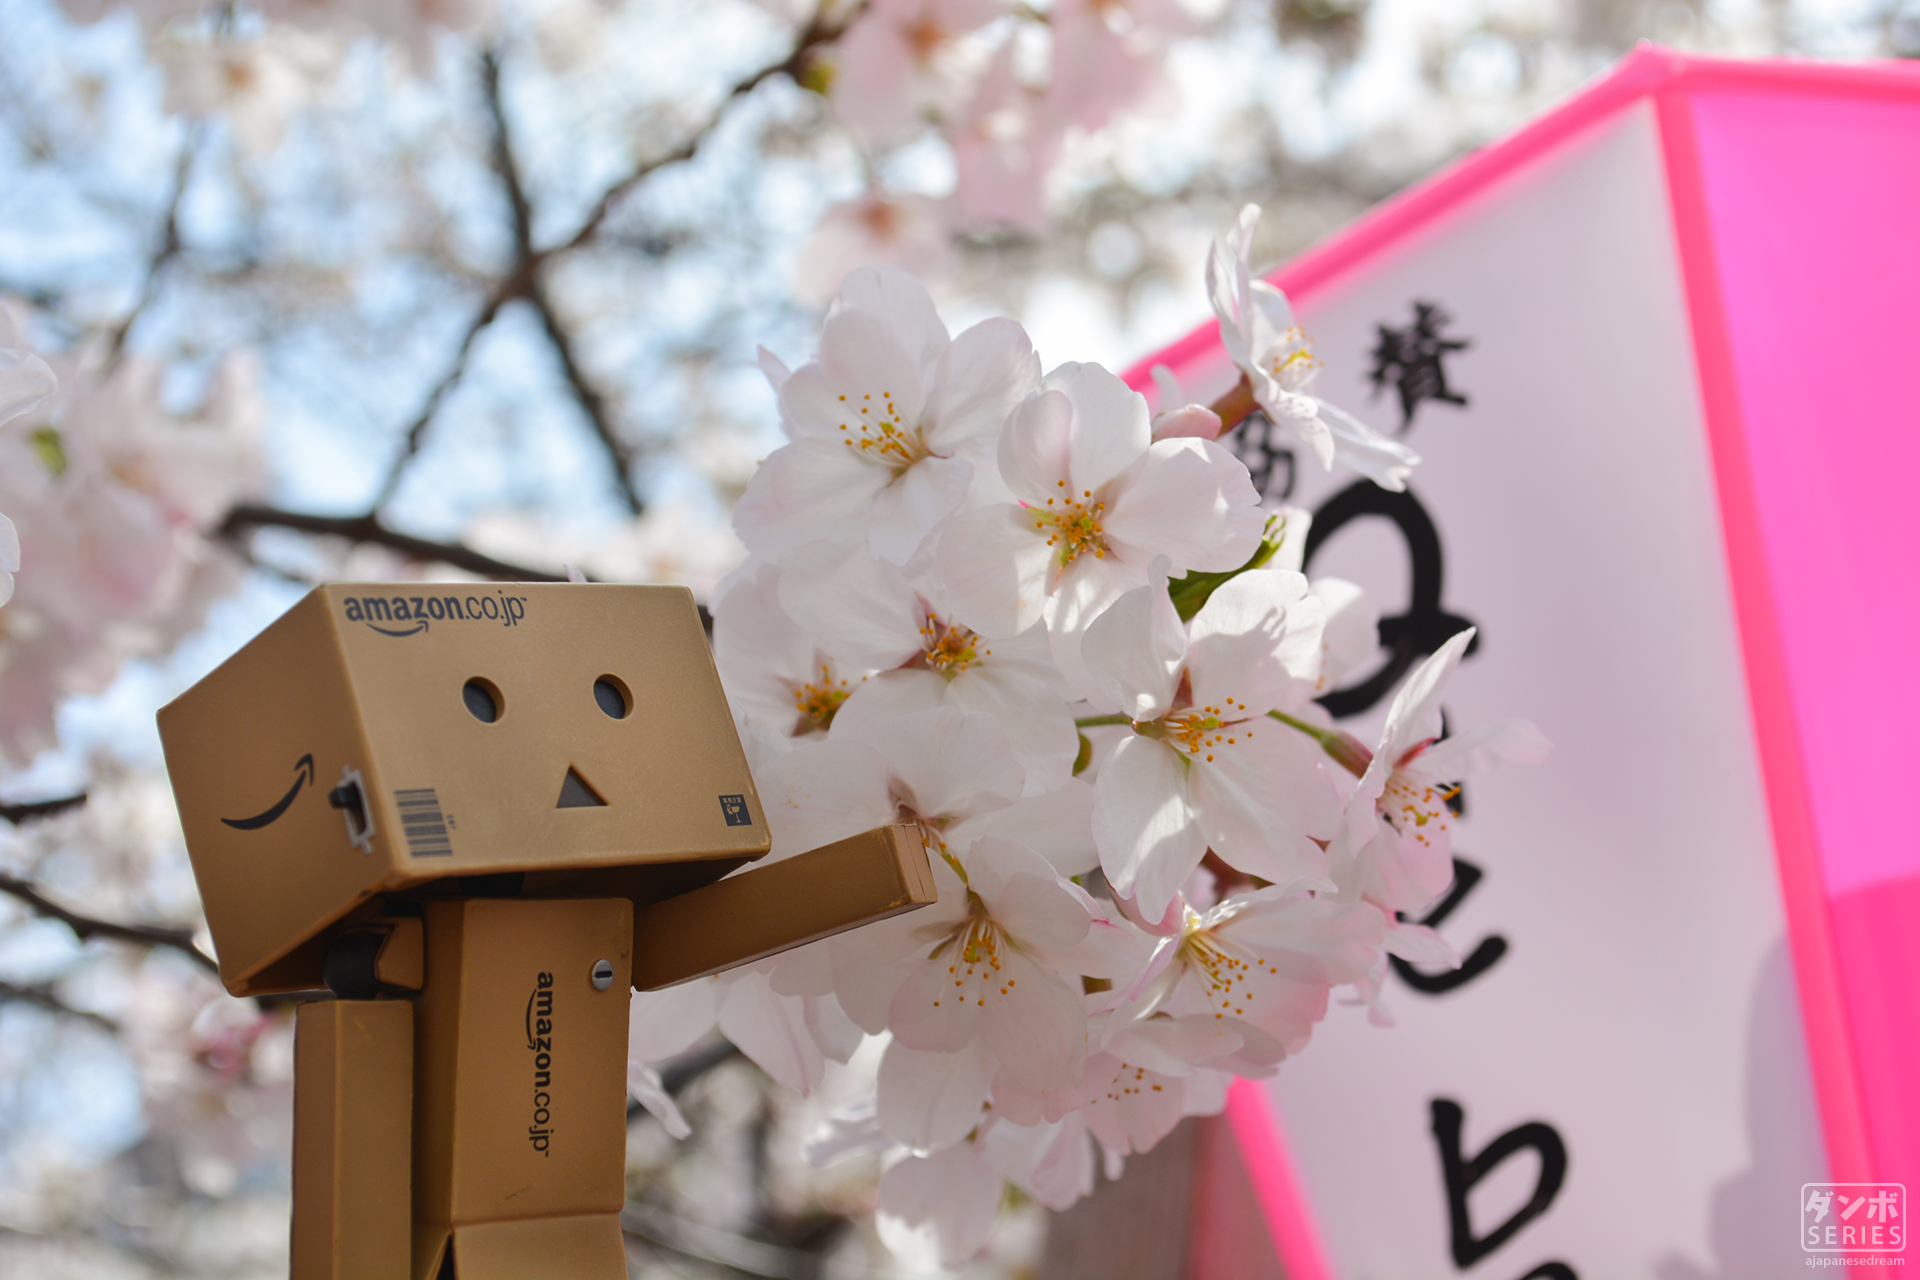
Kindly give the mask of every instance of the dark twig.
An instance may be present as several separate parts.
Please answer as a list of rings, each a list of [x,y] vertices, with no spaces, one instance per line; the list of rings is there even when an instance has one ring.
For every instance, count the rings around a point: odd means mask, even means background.
[[[15,1002],[31,1004],[60,1015],[88,1022],[110,1033],[119,1031],[118,1025],[112,1020],[95,1012],[75,1008],[62,1000],[47,983],[24,986],[0,980],[0,1002]]]
[[[692,159],[722,119],[731,103],[779,74],[799,79],[816,50],[840,37],[865,6],[859,2],[830,22],[817,13],[782,60],[763,66],[731,85],[710,117],[675,149],[644,161],[607,189],[573,234],[564,241],[541,250],[532,245],[532,210],[511,155],[509,136],[500,90],[498,54],[490,50],[481,56],[482,82],[495,129],[495,162],[506,189],[513,224],[515,249],[512,266],[494,287],[468,325],[448,369],[428,393],[406,433],[404,445],[392,463],[373,508],[377,512],[393,497],[408,463],[417,455],[425,433],[446,397],[462,377],[474,343],[508,302],[525,299],[536,307],[559,356],[563,373],[616,467],[622,492],[635,511],[640,504],[630,476],[634,450],[613,431],[607,401],[587,382],[567,333],[540,278],[548,260],[584,247],[598,235],[615,207],[648,176],[662,169]]]
[[[84,804],[88,797],[84,791],[76,794],[37,801],[17,803],[0,803],[0,820],[16,825],[33,820],[53,816]]]
[[[140,296],[133,307],[110,333],[106,367],[109,371],[119,362],[126,341],[134,325],[158,295],[160,279],[165,269],[179,254],[183,247],[179,232],[179,211],[189,179],[192,159],[197,147],[199,129],[188,130],[177,159],[173,186],[168,202],[155,255],[150,263]]]
[[[312,534],[340,537],[356,542],[388,547],[419,560],[444,563],[497,581],[564,582],[566,575],[502,561],[459,544],[419,538],[390,529],[374,515],[326,516],[290,511],[258,504],[242,504],[230,510],[216,533],[223,538],[238,539],[251,529],[265,527],[283,528]]]
[[[63,921],[83,941],[100,937],[142,946],[168,948],[182,953],[217,977],[218,964],[195,945],[191,930],[152,925],[124,924],[100,919],[75,912],[48,899],[33,884],[0,871],[0,890],[27,904],[39,915]]]
[[[641,511],[642,502],[633,482],[634,449],[619,433],[605,396],[591,383],[577,357],[573,336],[561,322],[537,266],[549,255],[536,253],[532,244],[532,212],[514,155],[510,126],[500,87],[498,56],[490,50],[482,56],[483,82],[494,131],[494,165],[505,188],[511,210],[516,262],[537,264],[527,281],[526,300],[534,306],[561,365],[563,375],[614,468],[621,495],[632,513]]]
[[[692,159],[716,127],[733,101],[749,94],[767,80],[782,74],[799,81],[816,49],[839,38],[866,7],[863,0],[832,19],[827,19],[823,11],[830,6],[822,4],[797,38],[792,49],[783,60],[764,66],[733,83],[704,124],[673,150],[646,160],[606,190],[573,236],[549,252],[559,253],[580,247],[597,234],[617,203],[656,170]]]

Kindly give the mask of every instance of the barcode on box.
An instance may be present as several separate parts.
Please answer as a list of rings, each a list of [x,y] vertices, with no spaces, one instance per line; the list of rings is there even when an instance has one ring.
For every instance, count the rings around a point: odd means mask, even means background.
[[[410,855],[416,857],[452,856],[447,826],[434,789],[396,790],[395,794],[400,820]]]

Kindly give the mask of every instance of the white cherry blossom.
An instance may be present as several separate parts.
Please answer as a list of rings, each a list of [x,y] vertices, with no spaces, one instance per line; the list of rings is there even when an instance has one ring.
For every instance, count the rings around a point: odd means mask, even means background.
[[[978,480],[988,501],[1002,494],[992,468],[993,448],[1008,411],[1038,384],[1039,364],[1026,333],[1011,319],[987,319],[951,340],[924,288],[903,272],[885,266],[862,268],[849,275],[822,333],[818,357],[786,378],[778,391],[791,441],[764,460],[735,511],[735,528],[751,551],[774,559],[823,536],[864,538],[875,556],[901,565],[911,560],[935,525],[969,501]]]
[[[714,660],[730,702],[747,724],[768,735],[799,739],[824,736],[844,702],[867,673],[865,669],[845,666],[823,651],[780,605],[780,567],[763,562],[747,564],[724,580],[712,601]]]
[[[1207,287],[1221,327],[1222,344],[1249,381],[1254,399],[1276,425],[1293,430],[1327,469],[1337,460],[1387,489],[1400,491],[1420,458],[1405,445],[1382,435],[1309,391],[1321,365],[1284,292],[1253,274],[1249,259],[1260,208],[1247,204],[1225,236],[1215,240],[1207,268]]]
[[[966,37],[1007,12],[1006,0],[873,0],[838,43],[829,94],[835,113],[870,147],[888,147],[908,140],[930,120],[944,117],[957,107],[971,78]]]
[[[1145,583],[1154,556],[1168,556],[1173,572],[1230,570],[1243,565],[1259,543],[1265,520],[1244,465],[1213,442],[1189,437],[1152,442],[1146,400],[1099,365],[1068,363],[1047,374],[1042,390],[1024,400],[1008,420],[999,442],[1000,473],[1018,501],[960,513],[947,521],[935,551],[935,570],[959,620],[989,638],[1011,637],[1044,619],[1062,675],[1083,695],[1096,693],[1079,652],[1088,624],[1125,592]]]
[[[1535,764],[1544,760],[1551,745],[1528,720],[1508,720],[1441,739],[1441,700],[1446,684],[1475,635],[1471,627],[1453,636],[1410,674],[1392,701],[1379,744],[1347,801],[1346,822],[1331,852],[1335,878],[1344,891],[1358,895],[1387,912],[1418,912],[1446,890],[1452,879],[1451,832],[1453,783],[1496,764]]]
[[[802,549],[787,562],[778,587],[783,608],[842,666],[878,670],[854,690],[834,720],[847,733],[859,725],[944,706],[992,715],[1028,772],[1028,791],[1056,790],[1068,780],[1079,740],[1064,698],[1070,695],[1052,663],[1046,633],[1038,625],[1015,637],[990,641],[957,622],[931,602],[901,569],[873,558],[862,544],[822,541]]]
[[[1238,1074],[1254,1074],[1305,1047],[1314,1025],[1324,1017],[1332,987],[1364,981],[1376,966],[1389,921],[1372,903],[1342,903],[1274,887],[1231,896],[1202,914],[1188,907],[1180,935],[1162,941],[1151,963],[1118,1005],[1117,1017],[1138,1020],[1162,1013],[1182,1022],[1190,1018],[1210,1019],[1235,1032],[1242,1041],[1209,1060]]]
[[[1126,594],[1089,628],[1084,653],[1099,688],[1131,728],[1102,766],[1097,785],[1092,831],[1108,879],[1117,894],[1136,899],[1143,917],[1157,920],[1210,846],[1228,865],[1276,883],[1323,875],[1326,861],[1317,840],[1332,837],[1339,824],[1339,802],[1310,739],[1264,717],[1271,710],[1292,710],[1309,696],[1317,675],[1324,611],[1300,574],[1253,570],[1220,586],[1189,625],[1182,623],[1166,590],[1164,564],[1156,563],[1150,584]]]

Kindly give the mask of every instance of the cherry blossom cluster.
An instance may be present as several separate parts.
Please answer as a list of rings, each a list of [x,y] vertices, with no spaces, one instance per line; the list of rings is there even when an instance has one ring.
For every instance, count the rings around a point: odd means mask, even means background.
[[[715,978],[634,998],[631,1083],[635,1096],[680,1135],[687,1127],[652,1069],[716,1027],[772,1075],[804,1092],[871,1035],[886,1039],[873,1099],[838,1118],[814,1145],[820,1159],[863,1148],[888,1152],[879,1198],[883,1234],[920,1232],[952,1264],[984,1246],[1007,1182],[1054,1209],[1092,1190],[1095,1165],[1149,1149],[1184,1116],[1219,1112],[1231,1077],[1263,1078],[1305,1046],[1337,987],[1375,1008],[1388,957],[1456,962],[1433,932],[1404,922],[1449,887],[1453,784],[1485,764],[1537,760],[1547,745],[1523,720],[1442,737],[1438,700],[1473,633],[1457,634],[1408,677],[1373,748],[1335,727],[1314,699],[1375,652],[1377,615],[1357,585],[1303,576],[1304,512],[1263,510],[1245,467],[1215,438],[1255,408],[1296,431],[1317,454],[1398,486],[1417,459],[1310,393],[1316,363],[1283,295],[1248,269],[1256,208],[1217,245],[1209,285],[1242,381],[1211,407],[1162,398],[1162,412],[1099,365],[1066,363],[1046,372],[1019,324],[998,318],[951,336],[919,283],[888,266],[857,270],[843,283],[812,360],[792,371],[763,350],[788,440],[760,465],[734,515],[751,558],[715,592],[714,646],[780,858],[895,821],[918,825],[931,853],[938,903]]]
[[[1009,0],[869,0],[838,41],[818,60],[811,81],[826,92],[835,114],[869,158],[869,173],[885,170],[871,161],[934,137],[951,154],[952,191],[938,198],[873,185],[865,195],[829,208],[801,260],[799,292],[825,299],[844,270],[856,262],[887,262],[923,276],[945,273],[952,236],[994,226],[1038,235],[1047,228],[1047,182],[1076,133],[1102,129],[1123,112],[1169,91],[1160,68],[1171,43],[1203,32],[1206,24],[1181,0],[1058,0],[1037,6]]]
[[[140,356],[111,357],[102,349],[42,357],[28,350],[0,304],[0,513],[0,705],[0,761],[23,762],[54,743],[54,707],[68,694],[101,692],[130,655],[163,652],[198,626],[208,605],[237,586],[242,565],[211,542],[207,533],[235,501],[259,493],[266,479],[255,435],[263,412],[252,362],[243,354],[232,356],[215,373],[198,412],[177,416],[162,409],[160,365]]]

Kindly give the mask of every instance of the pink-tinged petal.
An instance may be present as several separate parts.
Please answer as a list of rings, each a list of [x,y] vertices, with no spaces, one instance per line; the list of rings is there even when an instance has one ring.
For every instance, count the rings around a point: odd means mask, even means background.
[[[863,726],[863,739],[887,761],[894,799],[926,818],[962,817],[1007,806],[1020,797],[1024,784],[1024,770],[1013,757],[1004,735],[990,717],[944,708]]]
[[[829,939],[820,939],[761,961],[754,966],[768,974],[773,991],[788,996],[830,996],[834,990],[833,972],[828,947]]]
[[[1387,918],[1377,907],[1365,902],[1341,903],[1322,898],[1288,896],[1277,888],[1239,897],[1232,905],[1238,912],[1215,927],[1217,933],[1236,944],[1266,954],[1283,950],[1312,957],[1325,968],[1328,980],[1337,986],[1362,980],[1379,962],[1384,938],[1388,930]],[[1250,905],[1242,905],[1248,897],[1254,900]]]
[[[1006,1178],[1044,1207],[1060,1212],[1094,1190],[1092,1148],[1083,1119],[1071,1114],[1058,1123],[1026,1128],[1014,1125],[997,1125],[986,1135],[986,1145],[996,1155]]]
[[[967,985],[949,966],[959,965],[957,945],[943,949],[934,960],[917,960],[911,963],[889,1005],[886,1023],[898,1042],[917,1050],[956,1053],[975,1040],[981,1031],[986,1010],[983,997],[970,995]]]
[[[877,1116],[882,1129],[896,1141],[917,1152],[928,1152],[960,1142],[978,1125],[998,1067],[990,1052],[977,1042],[955,1053],[932,1053],[914,1050],[896,1041],[888,1046],[879,1068],[877,1080]]]
[[[1002,664],[990,655],[947,682],[933,673],[924,673],[943,686],[946,704],[967,712],[990,715],[1006,734],[1013,753],[1027,771],[1026,791],[1030,794],[1059,788],[1071,780],[1072,767],[1078,753],[1078,733],[1065,703],[1048,681],[1037,680],[1018,664]]]
[[[1092,786],[1073,778],[1055,792],[1028,796],[1008,807],[967,818],[948,827],[943,834],[950,848],[964,855],[974,841],[987,836],[1003,836],[1017,841],[1041,856],[1060,876],[1080,875],[1100,865],[1089,827],[1095,797]]]
[[[1113,980],[1122,980],[1121,986],[1129,986],[1153,958],[1159,938],[1142,932],[1126,923],[1095,918],[1081,941],[1065,948],[1036,948],[1036,954],[1060,971]]]
[[[889,333],[889,340],[909,356],[918,381],[922,382],[931,375],[948,349],[950,338],[926,289],[912,275],[894,266],[876,265],[850,271],[838,292],[842,310],[864,312],[876,320]]]
[[[1213,1061],[1239,1050],[1244,1040],[1231,1021],[1204,1015],[1189,1015],[1181,1017],[1148,1019],[1132,1023],[1110,1038],[1108,1051],[1130,1063],[1170,1077],[1187,1078],[1202,1064]]]
[[[1035,528],[1033,518],[1019,506],[999,505],[959,513],[948,519],[940,531],[935,552],[936,575],[942,585],[954,618],[982,635],[996,639],[1020,634],[1041,620],[1048,598],[1048,574],[1055,557],[1043,533]]]
[[[1074,407],[1067,481],[1071,497],[1083,500],[1099,491],[1139,457],[1151,444],[1150,417],[1145,398],[1098,364],[1069,362],[1048,373],[1044,385],[1065,394]]]
[[[41,357],[26,349],[12,345],[16,340],[11,331],[11,322],[9,318],[4,322],[8,327],[6,332],[0,334],[0,424],[31,411],[46,401],[57,388],[57,381],[51,369]]]
[[[1188,438],[1157,442],[1108,489],[1104,527],[1108,543],[1125,558],[1143,563],[1156,554],[1168,555],[1176,572],[1231,570],[1243,565],[1259,545],[1266,518],[1244,464],[1214,442]]]
[[[776,395],[780,393],[788,379],[792,376],[792,372],[784,362],[764,345],[756,347],[757,363]]]
[[[829,738],[835,740],[866,741],[879,725],[901,717],[936,710],[946,705],[947,682],[934,672],[922,669],[883,671],[861,682],[835,714]]]
[[[1462,961],[1454,948],[1433,930],[1425,926],[1397,922],[1386,931],[1382,946],[1388,953],[1413,963],[1440,966],[1458,970]]]
[[[1309,593],[1306,578],[1294,572],[1261,570],[1243,574],[1218,588],[1191,622],[1190,672],[1195,705],[1227,707],[1242,703],[1254,714],[1295,705],[1311,694],[1320,661],[1325,616],[1323,604]]]
[[[807,1024],[806,1000],[781,996],[774,992],[764,975],[751,971],[737,978],[719,982],[718,1023],[721,1032],[770,1076],[805,1096],[820,1083],[824,1073],[824,1057]]]
[[[804,1021],[808,1031],[824,1056],[841,1064],[847,1063],[860,1046],[864,1038],[863,1032],[848,1016],[832,994],[803,998]]]
[[[1089,625],[1129,590],[1142,586],[1150,559],[1130,564],[1111,554],[1101,560],[1084,553],[1065,569],[1043,608],[1053,660],[1072,689],[1083,697],[1100,697],[1099,689],[1085,663],[1082,651],[1084,635]]]
[[[1378,629],[1381,611],[1377,602],[1356,584],[1339,578],[1322,578],[1313,580],[1310,588],[1326,609],[1326,623],[1323,633],[1323,652],[1316,693],[1336,688],[1348,673],[1373,659],[1379,648]]]
[[[1544,762],[1551,750],[1551,743],[1530,721],[1516,719],[1479,727],[1456,734],[1434,743],[1407,763],[1407,770],[1444,782],[1454,782],[1499,765],[1536,765]]]
[[[1021,501],[1043,508],[1051,501],[1058,505],[1072,480],[1071,460],[1074,420],[1072,402],[1061,391],[1048,389],[1028,396],[1010,413],[999,438],[997,456],[1003,480]]]
[[[925,443],[936,452],[948,455],[979,440],[995,448],[1011,412],[1040,386],[1040,361],[1025,330],[1012,319],[994,318],[972,326],[953,341],[940,359],[923,415]]]
[[[754,552],[776,557],[780,551],[826,537],[867,535],[867,517],[876,499],[892,480],[892,471],[851,456],[856,452],[838,441],[809,436],[784,446],[768,457],[754,473],[734,513],[734,526],[742,541]]]
[[[1026,874],[1012,876],[987,904],[995,923],[1019,945],[1035,949],[1068,948],[1085,941],[1093,919],[1085,908],[1042,863],[1048,879]],[[976,857],[981,846],[978,842],[975,846]]]
[[[1373,839],[1360,848],[1356,861],[1359,872],[1358,888],[1363,898],[1388,912],[1420,913],[1450,887],[1454,875],[1450,849],[1401,833],[1381,822]],[[1351,878],[1336,866],[1336,879],[1345,886]]]
[[[1221,418],[1212,409],[1199,405],[1189,404],[1157,415],[1152,419],[1152,437],[1154,441],[1192,437],[1207,440],[1217,439],[1223,427]]]
[[[1004,952],[999,976],[1006,984],[1004,988],[982,987],[980,1036],[1013,1077],[1028,1088],[1043,1092],[1066,1087],[1079,1076],[1086,1049],[1086,1021],[1079,995],[1058,976],[1016,950]]]
[[[1125,593],[1089,625],[1081,650],[1082,659],[1099,691],[1131,719],[1142,722],[1156,720],[1171,708],[1188,650],[1188,633],[1167,591],[1168,561],[1157,556],[1150,566],[1147,585]]]
[[[924,457],[910,466],[875,496],[870,520],[869,549],[876,558],[898,565],[906,563],[914,557],[938,523],[960,507],[967,494],[973,475],[972,463],[958,458]]]
[[[661,1123],[669,1134],[676,1139],[683,1139],[691,1135],[691,1127],[679,1110],[671,1095],[666,1092],[660,1076],[656,1071],[639,1063],[630,1061],[628,1068],[628,1094]]]
[[[909,1157],[888,1168],[879,1182],[878,1213],[908,1223],[930,1227],[935,1236],[941,1266],[953,1268],[984,1249],[998,1215],[1004,1188],[999,1167],[975,1143],[962,1142],[926,1157]]]
[[[846,435],[843,426],[851,430],[846,401],[841,398],[841,389],[832,386],[819,364],[811,362],[786,375],[777,393],[783,427],[793,439],[811,438],[838,441]]]
[[[812,741],[779,758],[755,781],[774,841],[782,854],[804,852],[897,820],[897,808],[889,790],[887,763],[873,748],[857,741]]]
[[[848,668],[888,670],[901,664],[922,651],[924,618],[917,595],[900,568],[873,557],[859,541],[820,541],[799,549],[784,560],[778,589],[781,608],[818,646]]]
[[[1452,636],[1434,653],[1413,670],[1397,692],[1391,705],[1383,732],[1381,749],[1375,754],[1394,766],[1410,748],[1439,736],[1442,730],[1440,704],[1447,683],[1476,634],[1476,629],[1469,628]]]
[[[1230,866],[1278,884],[1324,876],[1327,864],[1323,850],[1311,837],[1330,838],[1339,827],[1341,813],[1338,795],[1318,761],[1318,749],[1309,739],[1270,721],[1221,730],[1238,741],[1208,747],[1193,761],[1190,784],[1200,829],[1207,844]]]
[[[1412,471],[1420,462],[1419,455],[1399,441],[1383,436],[1339,408],[1318,397],[1312,397],[1318,419],[1328,431],[1335,460],[1372,480],[1382,488],[1396,492],[1403,491]]]
[[[1187,787],[1187,766],[1176,751],[1165,744],[1135,735],[1118,744],[1096,783],[1092,830],[1106,876],[1117,894],[1136,899],[1141,912],[1149,919],[1160,918],[1207,849]]]
[[[1251,364],[1248,342],[1249,307],[1247,301],[1249,266],[1248,262],[1254,231],[1260,215],[1259,206],[1250,204],[1242,209],[1231,228],[1215,240],[1206,267],[1206,285],[1212,307],[1222,326],[1222,342],[1233,362],[1244,371]]]
[[[653,992],[637,992],[631,997],[629,1027],[629,1057],[631,1061],[646,1063],[662,1061],[682,1053],[713,1030],[716,1018],[716,985],[711,979],[701,978]]]

